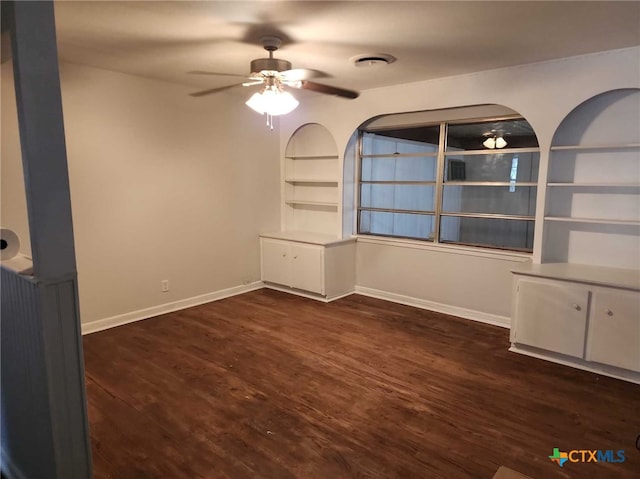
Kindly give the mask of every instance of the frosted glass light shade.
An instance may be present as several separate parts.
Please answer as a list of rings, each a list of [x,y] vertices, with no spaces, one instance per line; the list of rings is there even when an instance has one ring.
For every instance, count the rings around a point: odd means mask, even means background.
[[[484,146],[489,149],[495,149],[495,148],[499,149],[503,148],[507,145],[507,141],[502,137],[489,137],[483,142],[483,146]]]
[[[271,89],[264,90],[266,91],[254,93],[250,99],[245,104],[260,114],[267,114],[273,116],[283,115],[292,112],[300,103],[289,93]]]
[[[487,147],[485,148],[494,149],[496,146],[496,139],[492,137],[488,137],[483,143],[483,146]]]

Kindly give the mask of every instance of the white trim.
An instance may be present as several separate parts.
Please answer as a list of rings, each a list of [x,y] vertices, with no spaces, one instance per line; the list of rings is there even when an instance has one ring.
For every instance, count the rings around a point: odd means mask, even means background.
[[[463,254],[478,257],[483,257],[508,261],[519,262],[531,261],[532,253],[525,253],[503,250],[497,250],[488,248],[472,247],[448,244],[434,243],[422,240],[415,240],[403,238],[385,237],[356,234],[357,242],[399,247],[419,249],[436,251],[442,253],[454,254],[458,255]]]
[[[637,384],[640,384],[640,374],[636,372],[605,365],[598,363],[592,363],[578,358],[574,358],[546,351],[537,350],[537,348],[531,348],[524,345],[516,344],[512,344],[509,351],[521,354],[543,360],[602,375]]]
[[[318,294],[307,292],[306,291],[288,287],[272,283],[265,282],[263,287],[270,289],[295,295],[315,300],[326,303],[343,298],[355,293],[357,291],[352,290],[329,297],[326,297]]]
[[[375,298],[442,313],[456,316],[467,319],[505,328],[510,328],[510,318],[483,312],[445,304],[418,298],[356,285],[355,288],[355,293]]]
[[[245,293],[263,288],[265,284],[261,281],[257,281],[246,285],[242,285],[229,288],[186,299],[181,300],[127,313],[82,324],[82,335],[89,334],[145,319],[167,313],[188,308],[210,302]]]

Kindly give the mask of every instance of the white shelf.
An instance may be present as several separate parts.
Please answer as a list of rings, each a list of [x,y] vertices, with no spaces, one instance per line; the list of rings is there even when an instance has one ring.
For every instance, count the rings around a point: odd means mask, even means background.
[[[543,219],[550,221],[576,223],[599,224],[621,225],[625,225],[640,226],[640,220],[620,220],[616,219],[594,218],[563,217],[553,216],[547,216]]]
[[[326,155],[308,156],[304,155],[306,156],[286,156],[285,158],[293,160],[321,160],[323,159],[336,160],[339,158],[338,155]]]
[[[323,202],[317,201],[295,200],[286,200],[285,203],[292,206],[299,205],[314,206],[318,206],[336,208],[338,206],[337,202]]]
[[[598,145],[577,145],[555,146],[551,146],[551,151],[557,151],[568,150],[572,151],[589,150],[612,150],[629,149],[640,148],[640,144],[636,143],[629,144],[620,144]]]
[[[301,183],[314,183],[328,185],[337,185],[339,180],[333,179],[325,179],[303,178],[285,178],[285,182],[294,184]]]

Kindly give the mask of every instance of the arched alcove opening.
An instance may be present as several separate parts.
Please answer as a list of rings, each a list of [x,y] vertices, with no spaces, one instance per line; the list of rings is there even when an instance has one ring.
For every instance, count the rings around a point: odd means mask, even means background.
[[[545,237],[543,251],[543,262],[559,262],[636,269],[640,267],[640,89],[619,89],[597,95],[577,106],[563,121],[554,134],[549,164],[545,214]]]
[[[532,252],[540,154],[537,137],[530,124],[515,111],[502,105],[478,105],[465,107],[378,116],[363,123],[353,135],[345,151],[343,232],[418,240],[435,244],[451,244],[528,252]]]
[[[286,147],[284,165],[284,221],[286,230],[308,232],[339,236],[339,166],[340,162],[336,142],[327,128],[317,123],[311,123],[302,126],[293,133]]]

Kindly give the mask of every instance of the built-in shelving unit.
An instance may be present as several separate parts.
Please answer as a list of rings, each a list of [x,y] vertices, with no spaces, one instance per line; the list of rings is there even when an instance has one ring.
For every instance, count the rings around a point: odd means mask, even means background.
[[[286,149],[283,168],[284,194],[283,216],[284,230],[302,231],[339,236],[338,210],[339,210],[340,163],[336,144],[328,130],[320,124],[308,124],[297,130],[292,136]]]
[[[640,117],[640,90],[628,89],[609,92],[595,97],[576,108],[562,123],[555,134],[549,161],[542,261],[547,262],[571,263],[634,269],[640,269]]]
[[[283,200],[282,231],[261,234],[261,277],[267,287],[326,301],[336,299],[352,292],[355,284],[355,238],[343,238],[341,233],[340,192],[342,183],[340,171],[340,159],[334,139],[326,128],[318,124],[307,124],[298,129],[292,136],[287,146],[282,164]]]

